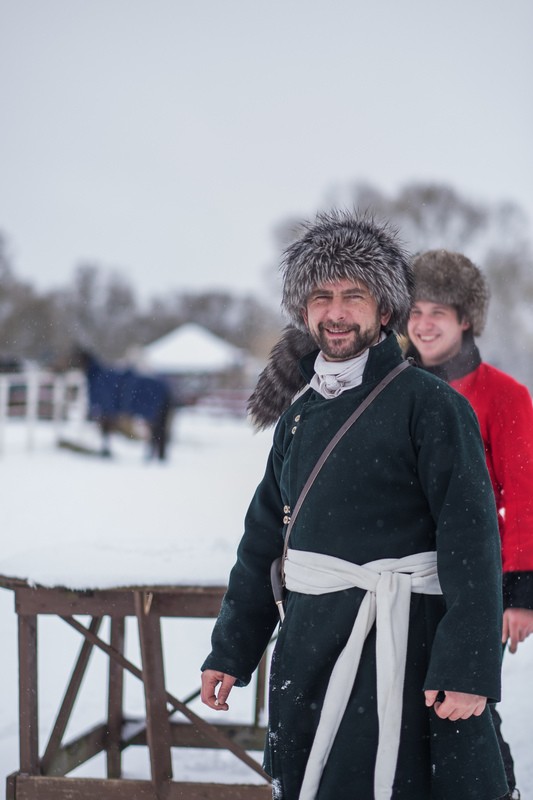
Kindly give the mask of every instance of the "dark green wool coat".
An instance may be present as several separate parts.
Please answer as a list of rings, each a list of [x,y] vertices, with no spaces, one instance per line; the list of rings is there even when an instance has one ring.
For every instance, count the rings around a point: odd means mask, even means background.
[[[461,691],[499,699],[501,644],[501,581],[500,548],[495,505],[477,422],[468,402],[445,383],[415,366],[403,372],[369,407],[333,451],[305,500],[291,535],[291,547],[335,556],[358,564],[436,549],[443,596],[412,595],[400,749],[393,793],[394,800],[493,800],[506,794],[506,784],[490,713],[457,722],[441,720],[424,703],[423,689]],[[284,505],[293,507],[308,475],[330,439],[365,396],[402,358],[395,337],[391,335],[370,350],[362,385],[328,401],[310,389],[279,419],[265,475],[249,507],[238,555],[212,638],[212,651],[203,666],[237,676],[239,686],[248,683],[278,620],[269,582],[270,562],[282,552]],[[285,621],[280,630],[272,662],[269,707],[269,730],[264,766],[274,779],[275,799],[298,800],[299,790],[331,669],[352,628],[364,591],[355,589],[317,596],[289,593]],[[350,700],[325,769],[317,800],[372,800],[377,735],[375,636],[370,632],[354,687],[346,687]],[[310,379],[316,353],[301,362]]]

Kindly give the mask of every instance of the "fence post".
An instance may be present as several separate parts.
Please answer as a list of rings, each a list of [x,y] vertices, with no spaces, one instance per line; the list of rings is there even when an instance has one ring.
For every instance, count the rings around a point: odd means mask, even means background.
[[[9,385],[7,376],[0,376],[0,453],[2,453],[4,448],[4,436],[6,420],[8,412],[8,389]]]
[[[35,426],[38,415],[39,389],[39,373],[36,371],[27,372],[26,418],[27,422],[27,442],[28,450],[33,450],[35,439]]]
[[[62,375],[55,375],[52,379],[52,417],[55,431],[56,439],[59,439],[59,437],[66,412],[66,378]]]

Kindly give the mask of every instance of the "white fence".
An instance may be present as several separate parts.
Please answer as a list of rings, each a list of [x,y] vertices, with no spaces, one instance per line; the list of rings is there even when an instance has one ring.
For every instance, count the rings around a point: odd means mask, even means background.
[[[26,427],[26,447],[31,450],[34,444],[35,428],[38,420],[49,420],[56,428],[58,437],[65,422],[85,419],[87,411],[87,399],[86,378],[81,371],[71,371],[61,374],[37,370],[29,370],[24,372],[0,374],[0,452],[4,451],[6,425],[11,421],[16,421]]]

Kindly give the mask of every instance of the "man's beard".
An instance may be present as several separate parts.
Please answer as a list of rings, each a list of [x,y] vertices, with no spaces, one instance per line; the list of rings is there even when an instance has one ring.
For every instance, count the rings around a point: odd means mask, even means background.
[[[372,345],[378,341],[381,328],[380,322],[376,322],[376,325],[361,331],[360,325],[355,324],[348,327],[337,325],[330,323],[319,323],[317,332],[312,333],[313,337],[320,348],[323,354],[327,359],[340,361],[354,358],[362,353]],[[331,331],[347,332],[350,331],[352,335],[339,341],[329,339],[326,327]]]

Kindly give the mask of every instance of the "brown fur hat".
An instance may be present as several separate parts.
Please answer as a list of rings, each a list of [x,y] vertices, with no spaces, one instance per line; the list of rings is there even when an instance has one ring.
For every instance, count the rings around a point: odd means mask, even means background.
[[[413,268],[415,279],[415,300],[426,301],[452,306],[456,309],[461,320],[465,319],[470,323],[474,335],[479,336],[484,328],[487,314],[490,292],[485,276],[467,257],[461,254],[441,249],[424,252],[413,259]]]
[[[309,295],[316,286],[344,279],[350,279],[365,284],[378,303],[381,313],[391,312],[391,317],[388,327],[400,332],[405,329],[412,299],[413,279],[410,261],[399,240],[396,231],[386,224],[378,224],[370,216],[344,211],[334,210],[328,213],[319,213],[314,222],[304,223],[302,236],[287,248],[282,259],[283,285],[282,305],[292,324],[305,331],[301,312]]]

